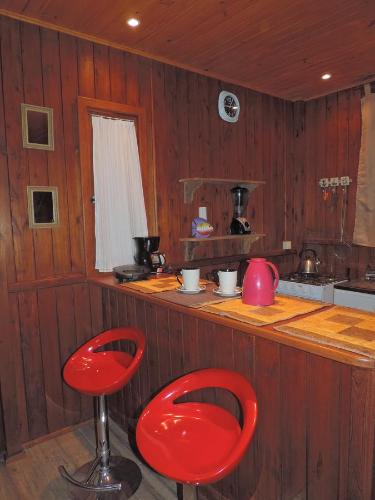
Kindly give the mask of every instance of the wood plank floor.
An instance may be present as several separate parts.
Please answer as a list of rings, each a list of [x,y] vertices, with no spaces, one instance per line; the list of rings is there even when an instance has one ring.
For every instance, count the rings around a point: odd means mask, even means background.
[[[25,449],[25,454],[4,466],[0,466],[0,500],[63,500],[74,499],[66,482],[60,478],[58,471],[58,465],[65,465],[69,471],[73,471],[81,465],[92,459],[95,454],[95,437],[93,423],[86,423],[76,429],[41,442]],[[129,447],[127,435],[111,420],[110,425],[110,442],[113,455],[121,455],[132,459],[141,467],[143,479],[140,486],[136,492],[131,498],[135,500],[176,500],[176,485],[155,473],[137,459]]]

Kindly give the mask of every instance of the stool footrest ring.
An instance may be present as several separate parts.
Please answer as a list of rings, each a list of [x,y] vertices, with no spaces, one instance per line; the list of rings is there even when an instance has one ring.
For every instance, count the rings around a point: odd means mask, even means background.
[[[67,471],[64,466],[59,466],[59,471],[62,477],[69,482],[75,486],[91,491],[104,492],[104,491],[108,492],[115,491],[120,491],[122,487],[121,483],[117,483],[104,485],[95,485],[91,484],[86,481],[79,481],[75,479]],[[93,471],[92,471],[90,475],[91,476]]]

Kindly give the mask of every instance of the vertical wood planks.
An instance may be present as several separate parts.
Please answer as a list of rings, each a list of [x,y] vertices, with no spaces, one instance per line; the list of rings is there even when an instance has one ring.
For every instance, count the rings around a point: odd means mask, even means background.
[[[46,404],[48,428],[49,433],[55,431],[64,427],[64,409],[63,386],[61,367],[59,341],[59,334],[57,312],[57,303],[55,290],[45,289],[38,290],[38,302],[39,324],[41,339],[41,348],[43,367]]]
[[[69,226],[68,194],[67,189],[67,181],[65,167],[64,136],[64,125],[62,115],[61,84],[59,35],[55,32],[45,30],[41,30],[41,42],[42,74],[45,106],[52,108],[54,112],[53,117],[54,151],[47,154],[48,176],[48,181],[49,185],[58,186],[59,208],[59,225],[51,231],[52,235],[52,240],[53,274],[66,274],[70,272],[71,268],[71,246]]]
[[[23,366],[25,381],[29,436],[30,439],[34,439],[47,433],[48,431],[43,368],[38,310],[37,295],[35,291],[28,291],[26,292],[21,292],[18,296],[20,320],[21,344],[23,359]]]
[[[338,423],[341,417],[340,410],[340,371],[339,364],[325,359],[311,356],[307,368],[307,374],[309,379],[308,396],[309,411],[308,418],[308,429],[307,444],[309,456],[307,466],[308,499],[314,499],[329,500],[337,497],[339,462],[339,430]]]

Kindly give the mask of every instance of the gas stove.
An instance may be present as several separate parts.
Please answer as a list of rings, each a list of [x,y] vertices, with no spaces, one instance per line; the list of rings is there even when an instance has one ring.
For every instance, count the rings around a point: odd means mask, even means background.
[[[329,275],[310,275],[299,273],[291,273],[281,277],[276,292],[286,295],[290,295],[330,303],[334,303],[334,284],[346,281],[342,278],[340,278]]]

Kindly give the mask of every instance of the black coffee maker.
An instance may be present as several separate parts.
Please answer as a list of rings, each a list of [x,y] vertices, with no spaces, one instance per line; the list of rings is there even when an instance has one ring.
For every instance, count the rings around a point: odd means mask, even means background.
[[[232,187],[231,191],[233,198],[234,205],[234,209],[232,221],[229,230],[230,234],[247,234],[251,233],[251,228],[249,223],[243,215],[246,209],[248,198],[248,188],[237,186],[233,188]]]
[[[138,265],[145,266],[153,270],[153,261],[152,254],[158,251],[160,240],[160,236],[152,236],[148,237],[134,237],[135,244],[136,248],[134,257],[135,261]]]

